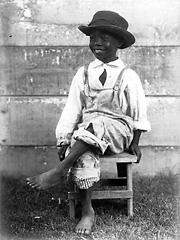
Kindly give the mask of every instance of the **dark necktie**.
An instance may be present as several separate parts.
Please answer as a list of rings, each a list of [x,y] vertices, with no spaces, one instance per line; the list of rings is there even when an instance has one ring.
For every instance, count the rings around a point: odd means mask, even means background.
[[[100,76],[99,79],[103,86],[104,86],[104,84],[106,80],[107,74],[106,70],[105,68],[103,72]]]

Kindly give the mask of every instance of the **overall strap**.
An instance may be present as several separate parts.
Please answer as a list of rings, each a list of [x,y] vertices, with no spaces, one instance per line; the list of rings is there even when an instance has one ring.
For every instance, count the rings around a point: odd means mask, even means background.
[[[117,79],[113,89],[118,92],[122,82],[122,78],[123,74],[124,73],[126,69],[129,69],[126,67],[124,67],[121,71]]]
[[[84,94],[88,97],[89,97],[89,93],[90,89],[88,79],[88,71],[89,63],[85,63],[87,64],[84,64]]]
[[[87,64],[84,64],[84,84],[88,84],[88,71],[89,63],[85,63]]]

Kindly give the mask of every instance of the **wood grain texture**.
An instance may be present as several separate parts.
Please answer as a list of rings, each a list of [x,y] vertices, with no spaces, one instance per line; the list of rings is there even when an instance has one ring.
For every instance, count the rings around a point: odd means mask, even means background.
[[[29,146],[25,147],[17,146],[1,146],[0,151],[1,158],[0,165],[0,170],[2,174],[7,174],[13,176],[19,177],[24,176],[30,176],[42,173],[49,170],[54,167],[59,163],[57,151],[55,146],[43,146],[39,147]],[[180,165],[179,161],[180,157],[180,147],[157,147],[149,146],[147,147],[141,147],[142,154],[142,158],[139,164],[133,164],[133,170],[134,174],[138,173],[142,175],[149,175],[151,176],[162,173],[162,172],[167,174],[172,173],[179,173],[180,169]]]
[[[22,0],[9,0],[7,1],[1,1],[0,5],[2,21],[0,27],[0,45],[22,45],[26,46],[39,45],[49,45],[53,46],[64,45],[69,45],[76,46],[88,44],[88,38],[77,29],[78,25],[83,24],[87,24],[91,21],[92,17],[95,12],[103,9],[116,11],[126,18],[130,24],[129,29],[137,37],[136,46],[174,45],[179,45],[180,37],[179,30],[180,22],[179,20],[180,4],[179,0],[152,0],[148,1],[140,0],[128,1],[120,0],[99,0],[98,2],[95,0],[90,0],[86,1],[82,0],[76,1],[64,0],[46,1],[48,0],[36,1],[27,0],[25,4]]]
[[[140,144],[143,148],[143,161],[139,164],[134,166],[134,170],[142,174],[149,175],[156,174],[160,171],[166,172],[171,171],[177,173],[180,169],[178,161],[180,157],[180,128],[179,124],[180,108],[180,70],[179,66],[180,58],[180,0],[152,0],[148,1],[140,0],[98,0],[80,0],[76,1],[66,0],[43,0],[39,1],[25,0],[0,0],[0,111],[0,122],[1,126],[0,137],[1,171],[17,176],[24,175],[29,175],[46,171],[58,163],[56,147],[55,128],[66,101],[72,79],[78,68],[94,58],[88,47],[89,38],[80,32],[77,27],[81,24],[88,24],[96,11],[103,9],[117,11],[130,22],[129,30],[136,36],[136,42],[132,47],[118,52],[127,65],[136,71],[140,77],[147,97],[148,116],[152,126],[152,131],[142,135]]]
[[[124,198],[122,199],[127,198],[132,198],[133,194],[132,191],[128,190],[113,190],[115,191],[111,190],[112,191],[105,190],[101,191],[97,190],[99,191],[93,191],[92,194],[92,199],[117,199]],[[77,192],[72,192],[68,193],[68,198],[71,199],[79,199],[80,197],[79,193]]]
[[[59,97],[2,97],[0,104],[0,119],[1,123],[0,142],[4,145],[21,145],[26,146],[31,145],[35,146],[44,145],[56,145],[55,133],[55,129],[59,118],[67,98]],[[179,120],[180,112],[180,97],[147,97],[148,118],[152,126],[152,132],[142,134],[141,145],[166,146],[180,146],[180,140],[179,136],[180,130]]]
[[[88,47],[53,47],[47,46],[49,47],[1,47],[0,52],[1,56],[0,61],[0,94],[13,96],[20,95],[47,95],[51,96],[58,95],[68,95],[69,90],[72,79],[78,68],[88,62],[92,61],[94,58]],[[132,47],[125,50],[119,51],[119,55],[125,63],[128,66],[135,70],[140,77],[146,95],[180,95],[180,73],[179,69],[180,55],[180,47]]]

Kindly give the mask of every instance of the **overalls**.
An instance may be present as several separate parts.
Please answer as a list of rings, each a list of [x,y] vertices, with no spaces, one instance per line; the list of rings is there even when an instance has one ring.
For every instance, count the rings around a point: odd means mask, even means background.
[[[89,151],[82,155],[77,161],[71,169],[71,173],[77,186],[82,189],[86,189],[92,186],[95,182],[99,181],[100,177],[99,154],[105,154],[103,153],[112,154],[119,153],[123,151],[128,148],[133,136],[133,120],[124,113],[123,113],[121,109],[121,105],[119,96],[122,82],[122,77],[124,72],[126,68],[122,70],[117,79],[113,88],[95,89],[90,88],[88,77],[87,67],[85,65],[84,76],[84,91],[82,92],[82,96],[84,107],[82,117],[82,122],[78,125],[78,130],[74,132],[73,136],[77,141],[77,139],[82,140],[87,143],[94,146],[99,150],[98,154]],[[95,134],[93,134],[86,130],[91,123]]]

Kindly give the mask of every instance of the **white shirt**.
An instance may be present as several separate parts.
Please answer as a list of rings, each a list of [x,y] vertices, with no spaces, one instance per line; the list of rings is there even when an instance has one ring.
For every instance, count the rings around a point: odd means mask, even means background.
[[[150,124],[147,119],[146,106],[146,101],[143,89],[138,75],[133,70],[128,68],[123,75],[123,81],[121,86],[120,95],[122,105],[121,107],[124,112],[127,108],[127,93],[128,95],[128,100],[130,107],[130,116],[134,121],[134,130],[139,129],[143,131],[150,131]],[[82,109],[81,94],[84,89],[84,67],[80,67],[72,81],[68,98],[56,128],[56,137],[58,142],[66,142],[70,141],[70,139],[82,115]],[[118,76],[122,70],[125,66],[121,59],[119,57],[117,60],[110,62],[106,64],[97,59],[90,63],[88,69],[88,78],[90,87],[94,89],[98,89],[113,88]],[[102,73],[106,68],[107,76],[104,87],[99,80],[99,77]],[[126,90],[126,96],[124,95]]]

